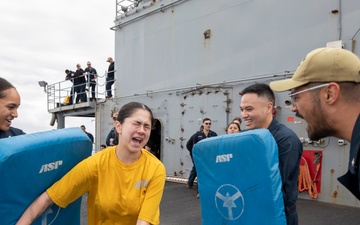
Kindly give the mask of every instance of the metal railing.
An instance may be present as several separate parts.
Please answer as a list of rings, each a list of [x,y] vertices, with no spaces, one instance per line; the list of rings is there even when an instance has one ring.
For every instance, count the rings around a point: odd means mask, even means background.
[[[65,80],[57,82],[52,84],[48,84],[45,89],[47,94],[47,107],[48,111],[52,110],[56,108],[60,108],[71,105],[75,107],[76,103],[76,97],[80,98],[81,95],[85,95],[86,101],[90,101],[92,97],[92,91],[93,91],[90,87],[90,79],[86,79],[86,83],[76,84],[78,85],[73,85],[74,79],[85,76],[88,78],[90,77],[90,73],[85,73],[85,74],[76,78],[70,78],[73,80]],[[105,74],[101,76],[101,75],[94,74],[96,79],[95,84],[96,82],[95,89],[95,101],[98,101],[100,99],[105,99],[106,91],[106,83],[113,80],[106,81],[106,77],[109,72],[105,72]],[[85,91],[76,92],[77,89],[85,85],[85,88],[81,88]],[[72,102],[64,102],[66,98],[70,98],[68,97],[72,97]],[[98,80],[104,78],[104,82],[100,84]],[[112,93],[114,90],[114,84],[111,89]],[[116,72],[115,71],[108,71],[110,72]],[[114,77],[114,83],[116,80]],[[100,88],[103,91],[99,91]]]
[[[127,14],[127,13],[133,9],[136,9],[137,12],[148,7],[156,2],[156,0],[116,0],[116,17],[122,16]]]
[[[138,3],[142,0],[117,0],[116,3],[116,17],[120,16],[127,12],[129,8],[132,8],[138,5]]]

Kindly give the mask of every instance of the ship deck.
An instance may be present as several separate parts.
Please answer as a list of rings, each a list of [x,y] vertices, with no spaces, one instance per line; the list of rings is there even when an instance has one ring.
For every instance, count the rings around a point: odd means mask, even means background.
[[[200,201],[196,198],[197,190],[195,189],[186,189],[185,184],[166,181],[164,193],[161,205],[161,215],[160,217],[161,225],[201,225]],[[297,207],[299,218],[299,225],[360,225],[360,208],[356,207],[352,207],[335,204],[321,202],[314,200],[298,199],[297,203]],[[83,206],[82,210],[81,221],[81,225],[87,225],[86,210]],[[86,207],[86,196],[84,196],[82,205]]]

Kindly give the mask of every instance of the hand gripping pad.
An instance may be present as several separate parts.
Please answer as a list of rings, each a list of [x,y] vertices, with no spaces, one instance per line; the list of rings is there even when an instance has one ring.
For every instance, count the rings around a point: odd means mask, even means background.
[[[281,178],[278,166],[278,150],[276,142],[270,132],[266,129],[258,129],[234,134],[230,134],[206,139],[199,142],[195,145],[193,152],[198,178],[198,184],[203,225],[236,225],[240,224],[245,225],[253,225],[257,224],[276,225],[286,224],[286,219],[284,211],[283,197],[281,190]]]
[[[54,183],[58,180],[79,162],[91,155],[92,149],[92,143],[85,133],[79,128],[69,128],[65,129],[61,129],[0,139],[0,225],[14,225],[24,211],[31,203],[36,198]],[[63,224],[72,225],[80,225],[80,215],[81,197],[64,209],[54,205],[45,211],[33,224],[42,225],[48,224],[57,225]]]

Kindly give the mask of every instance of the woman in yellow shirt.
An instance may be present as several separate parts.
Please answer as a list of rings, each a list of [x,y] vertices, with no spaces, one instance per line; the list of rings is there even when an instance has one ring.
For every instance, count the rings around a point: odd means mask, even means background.
[[[54,203],[63,208],[84,194],[88,192],[88,221],[89,225],[101,224],[138,225],[160,224],[159,219],[160,214],[159,209],[165,183],[166,174],[164,165],[154,156],[142,147],[149,141],[153,118],[151,110],[146,106],[137,102],[130,102],[122,107],[119,112],[116,123],[116,129],[119,135],[119,144],[106,149],[84,160],[77,165],[62,178],[48,189],[33,202],[25,211],[17,223],[19,225],[30,224],[48,207]]]

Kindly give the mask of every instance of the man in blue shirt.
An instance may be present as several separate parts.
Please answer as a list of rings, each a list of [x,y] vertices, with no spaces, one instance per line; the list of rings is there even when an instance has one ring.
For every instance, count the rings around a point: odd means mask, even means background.
[[[242,96],[240,105],[241,115],[247,129],[251,129],[264,128],[270,131],[278,145],[279,163],[279,168],[282,180],[282,192],[284,200],[285,212],[287,223],[287,225],[298,225],[298,217],[296,207],[296,202],[298,195],[297,183],[299,172],[299,165],[303,150],[301,142],[295,133],[290,129],[276,120],[273,116],[273,111],[275,103],[275,99],[274,94],[267,84],[258,83],[247,87],[241,92]]]

